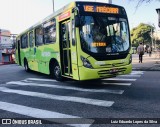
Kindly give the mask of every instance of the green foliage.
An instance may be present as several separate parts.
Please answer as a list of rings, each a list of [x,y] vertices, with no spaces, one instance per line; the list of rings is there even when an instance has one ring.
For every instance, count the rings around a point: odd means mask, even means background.
[[[142,23],[139,24],[139,25],[131,30],[131,39],[132,45],[137,47],[141,41],[142,42],[145,44],[151,44],[151,31],[153,30],[154,32],[154,27],[153,27],[150,25]]]

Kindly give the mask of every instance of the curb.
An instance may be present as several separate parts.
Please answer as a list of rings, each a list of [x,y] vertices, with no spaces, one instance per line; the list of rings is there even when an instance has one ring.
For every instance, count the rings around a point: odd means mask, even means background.
[[[11,65],[16,63],[0,63],[0,66],[7,65]]]
[[[160,64],[156,64],[150,67],[136,67],[131,70],[134,70],[147,71],[160,71]]]

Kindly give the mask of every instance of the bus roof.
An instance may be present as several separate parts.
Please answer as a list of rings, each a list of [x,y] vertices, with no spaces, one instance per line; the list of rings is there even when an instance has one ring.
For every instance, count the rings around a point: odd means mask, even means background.
[[[116,5],[103,2],[96,2],[92,1],[94,2],[88,1],[76,1],[72,2],[66,5],[60,9],[54,12],[42,20],[32,26],[19,34],[17,37],[18,37],[27,32],[30,31],[36,27],[49,20],[52,18],[56,17],[57,16],[71,8],[76,7],[77,4],[87,4],[85,3],[90,4],[88,3],[92,4],[96,4],[94,3],[101,4],[105,4],[121,8],[123,8],[123,7]]]

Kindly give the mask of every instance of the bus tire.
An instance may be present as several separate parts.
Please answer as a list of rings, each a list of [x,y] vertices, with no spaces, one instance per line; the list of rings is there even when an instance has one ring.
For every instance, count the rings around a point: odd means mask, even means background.
[[[59,65],[56,61],[51,69],[51,76],[58,81],[63,81],[63,78],[61,74],[61,70]]]
[[[25,58],[24,63],[24,67],[26,72],[29,72],[30,70],[28,64],[28,62]]]

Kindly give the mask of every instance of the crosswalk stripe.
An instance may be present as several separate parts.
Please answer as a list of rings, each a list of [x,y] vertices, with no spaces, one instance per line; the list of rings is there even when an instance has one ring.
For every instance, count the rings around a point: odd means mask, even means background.
[[[138,72],[141,73],[146,72],[144,71],[133,71],[131,72],[138,73]]]
[[[113,105],[115,103],[112,101],[107,101],[95,99],[84,98],[80,97],[65,96],[57,95],[50,94],[35,92],[33,92],[21,90],[15,90],[4,87],[0,87],[0,91],[8,93],[14,93],[16,94],[29,96],[42,98],[49,99],[58,100],[65,101],[74,102],[88,104],[98,106],[109,107]]]
[[[46,110],[35,108],[25,106],[16,104],[8,103],[9,102],[4,102],[0,101],[0,109],[3,110],[19,114],[29,116],[29,117],[40,118],[52,121],[52,122],[56,122],[60,121],[53,118],[82,118],[80,117],[74,116],[60,113]],[[87,120],[87,124],[79,125],[81,124],[66,124],[68,125],[78,127],[88,127],[95,121],[91,119],[84,119]],[[48,119],[51,118],[53,119]]]
[[[125,86],[129,86],[133,83],[104,83],[106,82],[102,83],[102,84],[107,85],[120,85]]]
[[[134,74],[136,75],[131,74],[127,75],[120,75],[116,77],[141,77],[141,75],[138,75]]]
[[[133,71],[129,74],[133,75],[137,74],[135,75],[140,74],[144,74],[144,72],[142,71]]]
[[[107,81],[109,80],[116,81],[136,81],[138,79],[130,79],[118,78],[109,78],[105,79],[102,79]]]
[[[140,74],[141,75],[145,73],[143,72],[139,72],[133,71],[129,74],[134,75]]]
[[[124,90],[117,90],[103,89],[98,90],[96,89],[91,89],[79,88],[72,86],[73,87],[69,86],[63,86],[57,85],[45,84],[31,83],[27,83],[20,81],[11,81],[13,82],[9,82],[5,84],[14,84],[24,86],[39,86],[53,88],[65,89],[69,90],[73,90],[85,92],[95,92],[104,93],[119,94],[123,94]]]
[[[54,80],[50,79],[45,79],[33,78],[27,78],[27,80],[38,81],[46,81],[55,82],[59,82],[57,81],[53,79]]]

